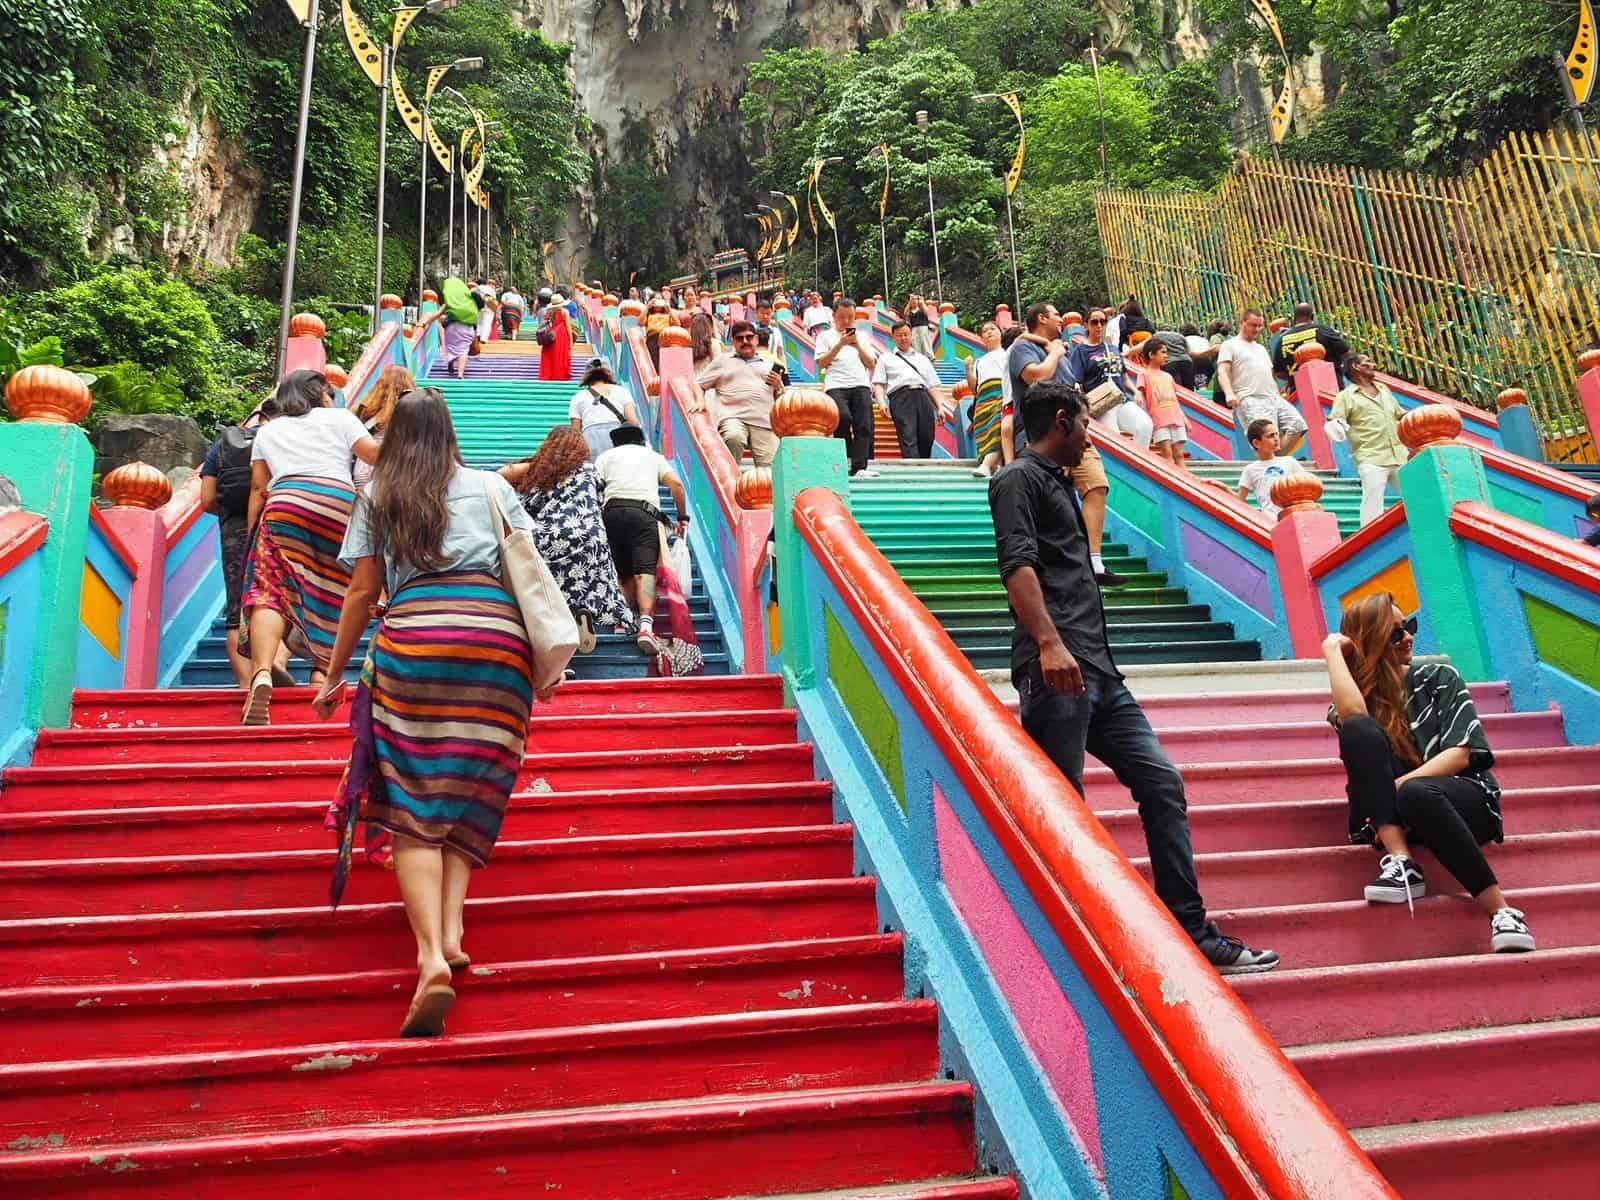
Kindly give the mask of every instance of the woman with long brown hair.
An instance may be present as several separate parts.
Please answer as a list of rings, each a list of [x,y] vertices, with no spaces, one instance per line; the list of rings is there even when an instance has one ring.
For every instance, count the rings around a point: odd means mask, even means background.
[[[532,652],[520,607],[503,582],[499,521],[527,530],[529,520],[502,478],[463,466],[448,408],[437,388],[410,391],[397,403],[370,487],[358,502],[339,553],[353,567],[330,662],[330,677],[314,700],[315,711],[326,719],[346,693],[340,678],[381,594],[389,596],[353,701],[353,754],[329,819],[340,840],[332,897],[338,903],[350,865],[358,819],[391,838],[400,891],[416,943],[418,982],[400,1036],[437,1036],[455,999],[450,974],[470,964],[464,946],[464,902],[472,869],[487,865],[520,770],[534,688]]]
[[[1480,847],[1503,838],[1499,787],[1489,769],[1495,760],[1461,674],[1446,662],[1412,662],[1416,618],[1407,619],[1387,592],[1358,599],[1344,612],[1339,631],[1323,642],[1333,698],[1329,719],[1338,730],[1341,757],[1347,773],[1350,841],[1380,847],[1384,852],[1377,879],[1365,888],[1366,901],[1409,904],[1425,894],[1425,880],[1409,849],[1412,841],[1427,845],[1441,865],[1464,886],[1490,918],[1491,948],[1497,952],[1534,950],[1535,943],[1521,911],[1509,905]]]
[[[411,371],[402,365],[392,364],[385,367],[371,388],[351,409],[375,440],[381,442],[395,405],[401,396],[414,389],[416,385]],[[364,491],[373,473],[373,466],[358,460],[353,469],[353,480],[357,491]]]
[[[523,508],[531,519],[536,547],[547,563],[580,627],[579,650],[587,654],[596,646],[596,627],[607,625],[630,632],[634,621],[621,589],[602,518],[597,479],[584,435],[571,425],[554,426],[534,456],[501,468],[500,473],[517,491]]]
[[[717,350],[714,319],[708,313],[695,312],[689,322],[693,366],[697,373],[716,356]]]

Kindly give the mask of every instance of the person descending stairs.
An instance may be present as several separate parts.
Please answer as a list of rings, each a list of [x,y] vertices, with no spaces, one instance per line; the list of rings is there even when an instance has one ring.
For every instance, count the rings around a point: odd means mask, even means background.
[[[852,874],[852,828],[839,824],[775,676],[572,683],[536,711],[501,842],[467,899],[464,967],[443,1038],[396,1040],[415,950],[391,874],[358,860],[339,911],[326,907],[333,851],[321,820],[348,752],[348,734],[313,719],[308,694],[280,695],[271,729],[241,730],[232,696],[218,689],[79,693],[71,728],[43,734],[32,765],[4,772],[5,860],[0,866],[0,996],[5,1066],[0,1068],[0,1189],[9,1195],[259,1195],[289,1187],[314,1194],[355,1186],[401,1194],[681,1200],[774,1194],[915,1200],[1015,1200],[1015,1182],[979,1172],[970,1085],[942,1077],[935,1004],[903,997],[902,936],[881,928],[873,879]]]

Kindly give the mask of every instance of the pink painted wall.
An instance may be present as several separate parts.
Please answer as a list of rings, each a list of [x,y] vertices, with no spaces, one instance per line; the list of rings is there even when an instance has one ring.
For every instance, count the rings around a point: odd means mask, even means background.
[[[130,688],[152,688],[157,687],[163,602],[162,592],[167,546],[166,526],[159,511],[131,508],[112,508],[103,512],[105,519],[134,557],[136,566],[127,602],[127,627],[124,660],[124,686]]]

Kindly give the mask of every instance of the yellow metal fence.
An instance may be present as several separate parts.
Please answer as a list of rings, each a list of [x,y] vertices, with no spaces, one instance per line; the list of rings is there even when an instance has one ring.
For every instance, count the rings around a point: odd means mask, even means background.
[[[1513,134],[1469,174],[1458,179],[1243,157],[1227,180],[1212,194],[1161,194],[1105,189],[1097,197],[1097,220],[1112,294],[1136,293],[1147,312],[1168,322],[1205,323],[1252,306],[1278,316],[1303,299],[1391,373],[1491,410],[1501,388],[1523,386],[1550,459],[1595,461],[1595,443],[1576,398],[1577,353],[1600,342],[1600,163],[1578,139],[1560,129],[1536,135]]]

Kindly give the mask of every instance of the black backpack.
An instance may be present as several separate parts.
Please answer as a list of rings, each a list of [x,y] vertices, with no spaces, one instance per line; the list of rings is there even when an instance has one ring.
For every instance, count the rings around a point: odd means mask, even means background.
[[[218,439],[217,468],[217,494],[218,504],[227,516],[242,516],[247,513],[252,479],[252,445],[259,428],[224,427]]]

